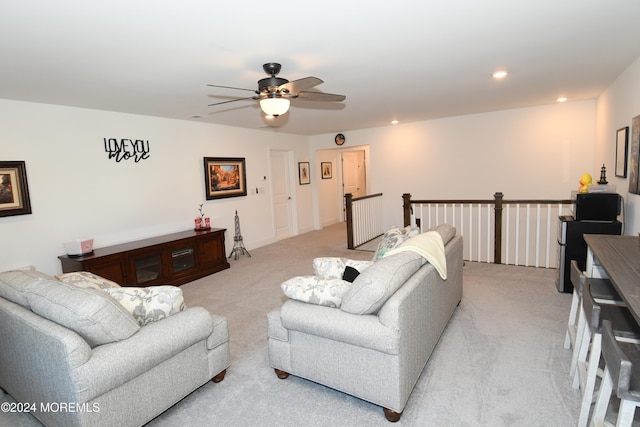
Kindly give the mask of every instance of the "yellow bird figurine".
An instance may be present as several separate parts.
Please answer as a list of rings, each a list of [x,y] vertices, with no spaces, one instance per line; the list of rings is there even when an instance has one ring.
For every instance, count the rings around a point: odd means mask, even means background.
[[[583,174],[579,182],[580,183],[579,192],[580,193],[587,193],[588,191],[588,186],[592,185],[592,177],[590,174],[586,173],[584,174]]]

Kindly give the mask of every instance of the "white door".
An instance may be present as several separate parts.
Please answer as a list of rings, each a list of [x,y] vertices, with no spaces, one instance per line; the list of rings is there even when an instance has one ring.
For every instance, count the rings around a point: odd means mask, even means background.
[[[292,236],[292,201],[290,187],[290,180],[289,157],[288,152],[282,151],[271,151],[270,158],[271,179],[272,201],[274,217],[274,232],[276,240],[280,240]]]
[[[351,193],[355,199],[357,197],[362,197],[366,195],[366,182],[365,159],[365,153],[363,149],[358,151],[346,151],[341,153],[342,157],[343,190],[343,196],[346,194]]]

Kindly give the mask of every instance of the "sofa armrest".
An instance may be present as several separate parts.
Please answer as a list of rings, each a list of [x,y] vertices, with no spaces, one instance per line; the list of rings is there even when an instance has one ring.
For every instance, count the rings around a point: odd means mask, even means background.
[[[125,340],[94,347],[92,357],[83,365],[73,370],[74,379],[81,394],[82,401],[88,401],[142,374],[157,365],[199,342],[203,342],[203,349],[206,349],[206,339],[213,333],[214,325],[212,317],[208,311],[200,307],[192,307],[161,320],[144,326],[136,334]]]
[[[390,354],[398,354],[399,348],[399,332],[381,324],[376,315],[361,315],[351,314],[335,308],[305,303],[293,300],[287,300],[280,309],[280,315],[283,327],[291,331],[296,331],[337,341],[372,349]]]

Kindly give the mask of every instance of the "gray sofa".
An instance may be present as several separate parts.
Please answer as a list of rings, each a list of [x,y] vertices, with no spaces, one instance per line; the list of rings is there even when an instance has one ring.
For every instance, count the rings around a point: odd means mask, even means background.
[[[224,317],[213,315],[199,307],[189,308],[143,326],[113,298],[100,290],[86,289],[65,283],[33,270],[16,270],[0,273],[0,387],[48,427],[93,426],[142,426],[209,380],[221,381],[230,362],[227,323]]]
[[[284,379],[290,374],[311,380],[383,407],[385,415],[390,422],[399,419],[413,389],[441,335],[462,297],[463,242],[461,236],[455,236],[455,227],[445,225],[435,229],[442,235],[446,260],[446,281],[431,263],[426,263],[417,253],[405,252],[396,253],[376,261],[354,280],[352,286],[360,280],[381,282],[382,287],[391,286],[391,296],[378,292],[375,305],[354,310],[360,314],[345,311],[345,299],[339,308],[307,303],[288,298],[281,308],[268,313],[268,341],[270,365],[274,368],[278,377]],[[400,284],[393,285],[394,280],[402,280]],[[353,300],[348,302],[353,309]]]

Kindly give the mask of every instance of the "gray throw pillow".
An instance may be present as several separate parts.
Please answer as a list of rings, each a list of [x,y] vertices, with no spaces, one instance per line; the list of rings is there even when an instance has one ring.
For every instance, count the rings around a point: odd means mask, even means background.
[[[136,333],[140,328],[134,317],[114,299],[102,291],[82,288],[54,280],[41,280],[40,282],[32,283],[26,292],[27,299],[32,311],[45,318],[74,331],[83,338],[92,347],[112,342],[124,340]]]
[[[372,314],[377,312],[384,304],[420,267],[424,263],[424,259],[418,254],[414,252],[402,252],[397,254],[378,260],[356,277],[351,286],[343,296],[340,310],[354,314]]]

